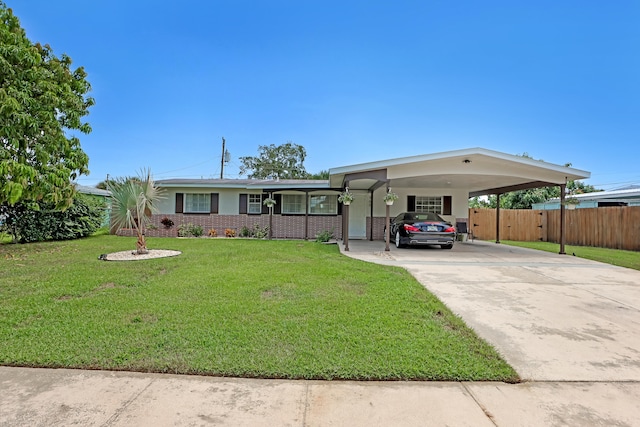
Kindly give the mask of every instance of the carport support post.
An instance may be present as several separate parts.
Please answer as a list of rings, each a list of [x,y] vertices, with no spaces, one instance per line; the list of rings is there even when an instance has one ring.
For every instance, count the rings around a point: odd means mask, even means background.
[[[386,208],[385,231],[385,251],[390,251],[390,244],[389,246],[390,240],[390,228],[389,230],[390,224],[390,217],[389,219],[390,213],[390,207],[387,203]]]
[[[566,254],[565,249],[566,238],[565,234],[566,226],[565,198],[566,184],[561,184],[560,187],[560,250],[559,254]]]
[[[496,196],[497,196],[496,218],[496,244],[500,244],[500,196],[499,192]]]
[[[349,222],[349,204],[344,203],[346,204],[343,204],[343,213],[344,211],[343,220],[344,225],[343,228],[343,233],[344,249],[345,251],[349,251],[349,232],[348,228]]]

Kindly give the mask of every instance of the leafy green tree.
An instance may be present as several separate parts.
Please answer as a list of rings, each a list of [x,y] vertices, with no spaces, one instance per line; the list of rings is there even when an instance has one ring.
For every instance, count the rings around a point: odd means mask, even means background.
[[[71,60],[65,53],[58,58],[54,55],[50,46],[30,42],[13,12],[0,0],[0,205],[13,205],[19,202],[30,203],[36,207],[38,202],[52,203],[58,208],[69,207],[73,201],[74,187],[71,182],[82,174],[88,174],[88,157],[80,147],[80,140],[70,132],[75,130],[85,134],[90,133],[91,127],[83,119],[95,101],[87,95],[91,88],[82,67],[71,70]]]
[[[246,175],[250,178],[261,179],[304,179],[310,177],[304,167],[303,163],[306,157],[306,151],[304,147],[290,142],[286,142],[288,143],[277,146],[273,144],[266,146],[259,146],[259,155],[255,157],[251,156],[240,157],[241,164],[240,169],[240,175]]]
[[[135,181],[139,183],[141,178],[137,177],[131,176],[129,177],[122,177],[108,178],[108,180],[102,181],[95,185],[95,188],[106,190],[109,190],[109,185],[120,184],[125,183],[129,181]]]
[[[469,207],[474,208],[495,208],[497,204],[495,195],[490,195],[485,197],[481,197],[477,196],[469,199]]]
[[[309,178],[311,179],[320,180],[328,180],[330,176],[330,174],[328,170],[321,170],[321,171],[317,173],[311,174]]]
[[[118,182],[109,182],[109,188],[112,194],[112,210],[111,214],[112,228],[118,230],[122,228],[131,228],[135,229],[137,236],[136,250],[138,254],[143,254],[148,253],[145,234],[147,225],[150,223],[150,218],[153,213],[157,212],[157,202],[163,198],[162,192],[156,186],[149,170],[142,172],[138,180],[131,179]]]

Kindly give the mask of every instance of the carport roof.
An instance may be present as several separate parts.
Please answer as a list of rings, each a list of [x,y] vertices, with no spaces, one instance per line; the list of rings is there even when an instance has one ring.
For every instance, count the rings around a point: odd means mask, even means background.
[[[353,189],[370,189],[385,184],[392,187],[413,188],[447,188],[468,190],[471,197],[480,195],[501,193],[523,189],[564,184],[569,180],[590,178],[590,172],[520,156],[512,155],[481,148],[470,148],[459,150],[386,160],[341,167],[330,169],[330,187],[339,188],[346,185]]]

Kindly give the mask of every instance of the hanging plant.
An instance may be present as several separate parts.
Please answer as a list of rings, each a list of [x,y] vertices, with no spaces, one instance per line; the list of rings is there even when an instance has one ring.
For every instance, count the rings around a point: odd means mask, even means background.
[[[353,194],[349,192],[349,188],[347,187],[346,187],[344,192],[342,192],[338,198],[338,201],[344,204],[345,205],[349,206],[354,199],[354,198]]]
[[[384,202],[388,205],[393,205],[393,204],[397,199],[398,201],[398,195],[390,190],[392,189],[390,187],[387,192],[383,198]]]
[[[277,201],[271,198],[266,198],[263,202],[263,204],[270,208],[276,205]]]

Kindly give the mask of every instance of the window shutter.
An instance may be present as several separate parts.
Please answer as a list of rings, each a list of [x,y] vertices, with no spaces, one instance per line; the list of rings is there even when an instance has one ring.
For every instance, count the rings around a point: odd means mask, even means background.
[[[443,199],[443,207],[442,211],[443,215],[451,215],[452,213],[452,196],[444,196]]]
[[[408,212],[412,212],[415,211],[416,200],[416,196],[411,196],[411,195],[407,197],[407,210]]]
[[[183,213],[184,209],[183,207],[184,203],[183,204],[184,194],[182,193],[176,193],[175,204],[175,213]]]
[[[239,201],[239,214],[247,214],[248,197],[247,194],[240,194]]]
[[[264,204],[262,204],[261,210],[261,214],[269,214],[269,207]],[[263,202],[270,196],[266,193],[263,193],[262,196],[261,201]]]
[[[219,213],[218,212],[219,206],[219,194],[217,193],[211,193],[210,198],[210,213],[215,214]]]
[[[339,202],[337,202],[337,213],[338,215],[342,215],[343,211],[343,203]]]
[[[276,201],[276,205],[275,205],[273,210],[273,214],[281,214],[282,210],[282,195],[280,194],[274,194],[274,200]]]

